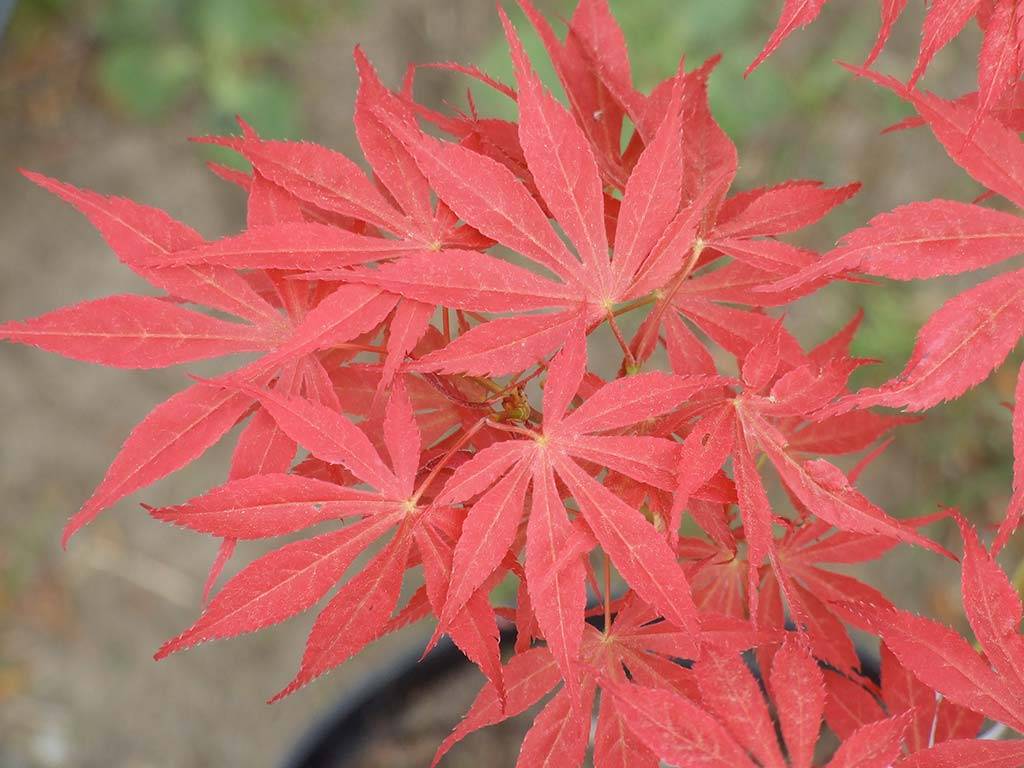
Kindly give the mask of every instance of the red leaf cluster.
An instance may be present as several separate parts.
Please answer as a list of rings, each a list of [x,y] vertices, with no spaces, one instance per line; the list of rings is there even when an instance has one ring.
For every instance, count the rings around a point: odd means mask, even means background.
[[[477,79],[517,103],[518,121],[437,112],[413,100],[411,75],[400,92],[387,89],[359,49],[355,129],[371,173],[339,153],[312,144],[266,140],[243,122],[241,135],[202,139],[238,151],[252,172],[212,168],[249,198],[246,230],[211,242],[159,210],[25,173],[87,216],[123,263],[154,286],[156,296],[113,296],[0,326],[0,337],[99,365],[148,369],[243,353],[251,356],[224,375],[198,380],[154,409],[132,432],[95,492],[67,524],[65,540],[108,507],[192,462],[240,424],[227,482],[179,505],[147,509],[153,517],[223,541],[206,588],[210,593],[238,541],[293,537],[247,565],[215,592],[196,622],[159,649],[158,658],[200,643],[256,631],[321,605],[296,675],[272,700],[290,694],[390,633],[431,617],[488,679],[468,714],[438,750],[438,759],[470,732],[521,713],[547,698],[522,746],[519,765],[579,765],[592,741],[595,765],[833,768],[1020,767],[1024,742],[977,739],[985,718],[1024,732],[1024,645],[1020,596],[994,558],[1024,517],[1024,411],[1014,413],[1015,475],[1012,505],[989,551],[958,512],[900,521],[856,489],[856,478],[892,430],[916,418],[870,411],[875,405],[921,412],[982,382],[1024,334],[1024,271],[1005,272],[955,297],[924,325],[904,373],[880,387],[850,392],[849,376],[864,363],[849,351],[861,317],[812,349],[790,334],[777,311],[832,281],[861,274],[910,281],[990,267],[1024,251],[1024,225],[1018,216],[975,203],[932,199],[880,215],[820,255],[781,237],[816,222],[858,190],[799,179],[733,193],[738,151],[710,114],[706,87],[717,60],[673,73],[647,94],[634,89],[624,39],[603,0],[581,0],[562,40],[526,0],[521,1],[567,95],[566,107],[541,83],[509,18],[501,16],[515,70],[514,88],[459,64],[442,66]],[[1018,78],[1016,1],[936,2],[931,4],[917,71],[975,14],[985,26],[982,97],[950,102],[866,70],[855,70],[911,102],[953,160],[991,192],[1024,207],[1024,143],[996,109],[1008,77]],[[964,610],[983,653],[944,625],[900,611],[876,589],[828,566],[871,562],[903,543],[957,559],[920,530],[925,524],[952,515],[961,526]],[[880,683],[864,672],[847,624],[883,639]],[[789,3],[765,54],[820,11],[823,1]],[[614,341],[622,362],[610,381],[598,376],[588,346],[595,334]],[[516,628],[516,654],[503,662],[498,639],[502,624]],[[879,50],[904,3],[886,2]],[[824,761],[820,736],[825,723],[841,743]],[[514,606],[492,599],[499,583],[517,590]],[[848,473],[829,459],[855,453],[862,460]],[[783,491],[773,502],[766,478]]]

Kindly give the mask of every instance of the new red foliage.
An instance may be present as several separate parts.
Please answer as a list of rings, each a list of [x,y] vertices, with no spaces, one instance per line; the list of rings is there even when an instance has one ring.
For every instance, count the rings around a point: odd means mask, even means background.
[[[339,153],[315,145],[262,139],[244,122],[239,136],[203,139],[238,151],[251,165],[251,173],[214,169],[249,195],[247,229],[211,243],[159,210],[25,173],[85,214],[124,263],[162,292],[157,296],[113,296],[0,326],[0,336],[80,360],[125,368],[156,368],[238,353],[258,353],[235,370],[199,381],[156,407],[130,435],[96,491],[68,523],[64,541],[103,510],[185,466],[243,421],[227,482],[180,505],[147,509],[155,518],[223,540],[206,589],[213,585],[238,541],[314,532],[268,551],[225,583],[192,626],[162,646],[158,658],[200,643],[263,629],[326,601],[315,621],[298,672],[275,701],[341,664],[374,640],[430,616],[488,679],[466,716],[439,748],[435,762],[470,732],[520,714],[550,694],[524,741],[518,765],[580,765],[592,739],[595,765],[655,767],[661,759],[680,766],[831,768],[1010,768],[1024,764],[1024,742],[977,739],[984,718],[1024,732],[1024,647],[1020,595],[994,559],[1024,517],[1024,416],[1014,410],[1014,496],[990,550],[957,512],[900,521],[855,488],[856,477],[890,431],[917,418],[873,412],[873,405],[924,411],[981,383],[1024,335],[1024,271],[1005,272],[959,294],[925,323],[904,373],[879,387],[850,392],[849,376],[864,363],[849,353],[860,315],[818,347],[806,349],[767,308],[785,307],[832,281],[860,274],[910,281],[991,267],[1024,251],[1024,224],[1015,213],[947,199],[912,203],[877,217],[822,255],[778,239],[823,218],[860,188],[796,180],[730,194],[739,154],[707,106],[707,82],[718,59],[671,74],[648,94],[634,89],[625,42],[604,0],[580,0],[563,41],[527,0],[521,0],[569,100],[564,107],[539,80],[509,19],[501,13],[515,71],[514,90],[465,65],[438,65],[477,79],[518,103],[518,122],[438,113],[385,86],[359,48],[355,129],[372,174]],[[911,85],[855,68],[912,104],[952,158],[991,193],[1024,207],[1024,149],[1005,101],[1016,94],[1021,65],[1016,0],[934,0]],[[962,576],[964,609],[983,655],[951,628],[899,610],[875,588],[824,566],[871,562],[904,543],[956,559],[919,529],[946,516],[958,520],[964,542]],[[977,96],[951,102],[912,87],[931,59],[975,15],[985,30]],[[812,22],[827,0],[787,0],[779,25],[755,67],[795,28]],[[622,364],[608,382],[596,375],[587,341],[598,331],[615,339]],[[865,672],[845,623],[883,639],[880,682]],[[885,0],[875,59],[906,2]],[[516,654],[502,663],[498,625],[511,622],[517,630]],[[822,457],[866,453],[849,474]],[[790,504],[773,501],[764,482],[769,466]],[[518,590],[514,609],[491,596],[506,581]],[[630,340],[618,324],[626,313],[642,313]],[[823,723],[842,743],[826,756]],[[671,372],[651,369],[663,351]],[[424,121],[450,136],[444,140],[424,131]]]

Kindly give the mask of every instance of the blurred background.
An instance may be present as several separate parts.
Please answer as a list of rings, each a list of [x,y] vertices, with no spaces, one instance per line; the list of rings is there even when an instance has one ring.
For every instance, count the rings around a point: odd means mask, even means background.
[[[0,768],[276,765],[324,710],[391,657],[423,643],[416,632],[372,648],[355,662],[271,708],[263,700],[292,677],[312,616],[255,636],[204,646],[156,665],[150,656],[162,641],[191,623],[199,609],[202,583],[216,544],[150,521],[132,499],[104,515],[61,553],[59,528],[97,483],[132,425],[185,382],[183,370],[137,373],[97,368],[6,345],[0,356]],[[0,317],[33,316],[67,303],[143,288],[76,213],[16,175],[25,166],[79,185],[164,208],[210,237],[238,231],[244,224],[243,199],[204,168],[210,150],[185,143],[188,136],[231,129],[238,112],[269,137],[306,138],[357,154],[350,116],[356,85],[350,50],[361,42],[388,84],[397,85],[407,62],[473,61],[495,76],[511,79],[497,17],[489,0],[84,0],[0,1]],[[715,115],[740,147],[739,189],[805,176],[836,184],[860,179],[865,190],[826,221],[800,236],[800,243],[825,250],[847,230],[898,204],[937,196],[970,201],[979,191],[926,133],[878,134],[907,113],[894,97],[847,75],[832,60],[862,61],[877,31],[877,3],[834,0],[814,27],[795,36],[748,81],[740,75],[772,29],[780,2],[757,0],[610,0],[631,44],[636,82],[644,89],[674,69],[681,52],[692,65],[721,50],[726,56],[711,82]],[[885,458],[864,475],[869,495],[896,516],[925,515],[941,503],[960,506],[978,523],[993,523],[1004,514],[1010,479],[1009,410],[1016,368],[1009,364],[981,388],[902,431]],[[794,309],[789,322],[806,343],[822,341],[863,306],[868,315],[854,351],[887,362],[859,374],[861,384],[878,383],[901,369],[919,326],[946,298],[979,279],[975,276],[910,285],[832,286]],[[905,606],[959,623],[958,572],[947,563],[901,551],[899,571],[888,560],[865,575]],[[447,697],[412,713],[380,765],[421,764],[473,696],[475,678]],[[974,29],[936,59],[926,83],[948,97],[972,89],[978,37]],[[154,505],[179,501],[222,481],[228,451],[215,448],[205,460],[142,494]],[[912,4],[877,68],[904,77],[912,67],[924,4]],[[463,103],[467,82],[439,72],[424,72],[416,94],[426,104]],[[536,0],[543,11],[568,16],[572,2]],[[506,107],[474,87],[482,113]],[[956,548],[953,532],[939,526],[929,532]]]

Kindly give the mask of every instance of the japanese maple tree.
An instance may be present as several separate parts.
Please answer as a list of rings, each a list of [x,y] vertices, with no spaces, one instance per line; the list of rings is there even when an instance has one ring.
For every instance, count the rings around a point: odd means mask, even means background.
[[[271,701],[292,693],[359,653],[368,643],[418,622],[432,622],[431,646],[446,634],[487,679],[471,709],[438,749],[436,762],[469,733],[540,706],[517,760],[520,766],[580,765],[589,751],[598,767],[675,765],[729,768],[1018,768],[1024,764],[1024,740],[993,736],[1024,729],[1024,642],[1019,589],[995,560],[1024,518],[1024,409],[1013,410],[1015,463],[1011,504],[989,547],[958,510],[899,520],[857,490],[857,477],[899,427],[983,381],[1024,336],[1024,270],[1003,272],[954,297],[925,324],[903,373],[878,387],[853,391],[849,379],[865,363],[850,352],[860,315],[818,346],[805,345],[787,328],[785,308],[835,280],[882,277],[906,281],[963,273],[999,264],[1024,252],[1024,219],[992,198],[1024,208],[1024,148],[1017,98],[1023,58],[1017,0],[932,0],[914,73],[907,84],[867,68],[849,68],[908,101],[919,114],[900,127],[928,127],[954,161],[984,188],[978,200],[914,202],[878,216],[820,254],[783,237],[821,220],[860,189],[797,178],[733,192],[739,153],[708,108],[707,85],[718,59],[676,69],[646,94],[634,88],[624,37],[604,0],[580,0],[563,38],[527,0],[520,0],[568,99],[565,105],[541,82],[510,19],[499,9],[516,79],[503,84],[470,65],[434,65],[478,80],[517,105],[517,121],[434,109],[413,99],[414,69],[398,91],[385,86],[360,48],[354,123],[366,166],[318,145],[265,139],[240,119],[240,135],[199,139],[239,152],[251,170],[211,169],[248,197],[245,231],[213,242],[159,210],[27,172],[25,176],[83,212],[122,262],[152,285],[157,295],[117,295],[0,325],[2,338],[101,365],[147,370],[242,353],[250,356],[220,376],[200,378],[155,408],[131,433],[96,490],[66,525],[64,542],[98,514],[190,463],[241,424],[225,483],[177,505],[145,508],[154,518],[221,540],[198,619],[159,649],[157,659],[207,641],[260,630],[320,606],[296,675]],[[963,606],[977,646],[951,628],[901,610],[877,589],[829,566],[867,563],[911,545],[957,562],[923,527],[946,517],[960,527]],[[985,29],[976,93],[950,101],[915,87],[928,62],[974,17]],[[826,0],[785,0],[782,18],[755,66],[824,7]],[[271,540],[291,536],[218,586],[239,540]],[[850,629],[881,639],[880,677],[865,668]],[[885,0],[874,62],[906,2]],[[593,348],[603,336],[616,358],[615,376],[598,376]],[[502,656],[502,627],[515,629],[515,652]],[[831,459],[850,454],[861,459],[846,472]],[[515,603],[499,600],[498,584],[513,587]]]

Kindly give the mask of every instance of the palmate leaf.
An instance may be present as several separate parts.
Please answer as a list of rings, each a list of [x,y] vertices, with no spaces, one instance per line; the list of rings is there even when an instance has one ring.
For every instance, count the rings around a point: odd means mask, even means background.
[[[62,542],[65,546],[74,533],[116,502],[191,463],[222,438],[252,406],[252,399],[243,394],[201,384],[196,384],[170,398],[153,409],[131,432],[98,487],[65,527]]]
[[[270,699],[271,703],[297,690],[319,676],[339,665],[357,653],[372,640],[376,639],[397,604],[411,543],[408,527],[402,525],[390,543],[379,553],[355,576],[342,586],[318,616],[309,636],[299,671],[290,683]]]
[[[1023,243],[1019,217],[979,207],[943,201],[910,205],[876,218],[868,228],[850,234],[822,264],[781,286],[850,269],[903,280],[962,272],[994,264],[1020,252]],[[1021,272],[1010,272],[968,290],[946,303],[922,329],[909,362],[900,377],[879,388],[856,394],[845,403],[858,406],[883,405],[921,411],[944,400],[956,398],[988,377],[991,371],[1001,364],[1024,332],[1016,311]],[[926,93],[910,91],[896,81],[862,70],[853,70],[890,89],[913,104],[952,158],[977,180],[1019,205],[1024,204],[1024,146],[1017,135],[991,117],[976,118],[964,107]]]
[[[205,305],[249,320],[251,325],[231,323],[188,310],[168,300],[137,296],[111,297],[66,308],[32,320],[5,324],[0,334],[15,341],[34,344],[66,356],[119,367],[150,368],[245,351],[260,351],[267,354],[235,375],[250,382],[270,380],[291,362],[369,331],[384,321],[397,299],[363,286],[343,286],[300,315],[288,317],[259,294],[244,277],[221,265],[173,265],[174,254],[202,246],[202,237],[161,211],[117,198],[109,198],[34,174],[25,175],[79,208],[101,233],[121,260],[176,299]],[[216,393],[208,387],[193,387],[157,407],[131,434],[99,488],[67,525],[64,540],[110,505],[190,463],[225,434],[250,408],[254,400],[240,394]]]
[[[64,308],[39,317],[0,325],[0,339],[27,344],[74,359],[113,367],[130,368],[159,368],[213,357],[269,349],[278,338],[260,327],[227,322],[186,309],[170,302],[145,296],[117,295]]]
[[[244,278],[230,270],[216,267],[188,266],[170,269],[155,269],[151,266],[178,251],[191,249],[203,244],[203,239],[196,231],[160,210],[121,198],[104,196],[33,172],[22,171],[27,178],[67,202],[81,212],[99,232],[118,258],[144,279],[177,298],[217,309],[257,323],[277,322],[279,318],[277,311],[254,291]]]
[[[604,200],[600,175],[588,142],[574,119],[541,84],[527,58],[517,35],[506,15],[500,11],[516,74],[519,111],[519,139],[528,167],[548,208],[575,246],[587,276],[599,293],[610,289],[608,246],[603,213]]]
[[[699,765],[708,768],[754,768],[754,764],[739,745],[715,719],[689,700],[668,690],[653,689],[638,685],[605,681],[601,689],[613,697],[621,711],[625,713],[629,727],[643,743],[661,758],[675,765]]]
[[[911,411],[922,411],[946,400],[955,399],[987,378],[1006,358],[1024,333],[1024,313],[1021,308],[1021,299],[1024,295],[1024,269],[996,277],[962,293],[950,300],[932,316],[919,332],[913,352],[902,373],[895,379],[874,390],[862,390],[845,402],[862,407],[877,405],[906,408]]]
[[[289,544],[262,557],[245,568],[221,589],[196,623],[182,634],[164,644],[156,655],[158,659],[201,642],[235,636],[275,624],[311,607],[333,587],[360,553],[394,526],[399,517],[397,513],[372,517],[338,531]]]
[[[412,240],[394,240],[357,234],[337,227],[315,222],[288,222],[269,224],[187,250],[154,259],[150,266],[159,267],[196,264],[214,265],[236,269],[277,269],[311,271],[323,271],[358,265],[371,261],[417,253],[426,249],[429,244]]]
[[[181,505],[149,510],[155,518],[199,532],[232,539],[257,539],[283,535],[326,521],[370,514],[385,510],[389,503],[373,494],[311,478],[290,474],[260,473],[229,482]]]
[[[545,417],[543,432],[533,441],[510,440],[480,452],[453,474],[437,498],[437,503],[454,503],[484,493],[471,507],[454,555],[452,584],[441,620],[442,627],[461,610],[466,601],[498,565],[513,541],[532,474],[534,503],[543,503],[547,521],[531,519],[527,542],[544,536],[555,542],[566,540],[564,511],[551,511],[551,505],[562,506],[558,493],[551,495],[550,473],[560,477],[580,506],[582,517],[624,577],[640,595],[666,612],[666,616],[683,628],[696,633],[695,614],[685,580],[664,540],[650,535],[650,524],[636,511],[595,480],[573,460],[576,436],[620,428],[671,410],[680,401],[718,382],[712,377],[677,377],[653,373],[612,382],[601,388],[565,417],[555,410]],[[545,395],[545,404],[552,407],[566,404],[581,381],[586,359],[582,351],[583,329],[578,323],[566,347],[550,365],[551,390]],[[569,613],[557,611],[549,619],[545,611],[541,627],[566,636]],[[583,572],[575,569],[575,585],[562,575],[569,601],[578,605]],[[573,664],[565,648],[574,648],[576,640],[560,647],[554,640],[562,669]],[[528,545],[527,571],[535,570],[528,557],[546,551]],[[600,458],[600,447],[592,446],[586,458]]]
[[[299,142],[270,141],[249,136],[244,138],[207,138],[202,141],[227,147],[241,153],[262,176],[299,198],[323,210],[364,221],[397,234],[406,235],[412,227],[407,218],[389,203],[355,163],[345,155],[314,144]]]
[[[414,298],[466,309],[500,312],[549,307],[565,310],[570,317],[580,314],[592,323],[605,315],[613,304],[624,298],[647,254],[676,213],[684,168],[678,161],[671,163],[667,150],[680,133],[679,92],[660,131],[660,140],[644,151],[619,213],[625,223],[613,257],[609,262],[601,177],[583,133],[571,116],[544,90],[525,58],[513,29],[505,22],[517,71],[521,115],[519,137],[527,164],[545,202],[575,246],[579,260],[569,252],[545,220],[545,214],[504,166],[458,147],[437,142],[410,126],[398,133],[444,201],[473,227],[520,251],[564,280],[564,285],[548,284],[506,263],[478,255],[457,253],[401,259],[378,270],[361,273],[358,278]],[[543,335],[530,333],[533,328],[493,321],[473,329],[443,351],[426,357],[421,363],[443,371],[498,374],[533,363],[565,338],[557,333],[559,314],[548,321]],[[483,361],[475,350],[496,349],[491,360]],[[481,190],[497,185],[501,194],[483,196]],[[514,347],[520,354],[507,354]]]
[[[824,675],[817,662],[799,642],[789,637],[776,652],[767,687],[779,720],[781,735],[786,747],[786,759],[782,755],[761,687],[740,657],[726,653],[702,660],[696,667],[700,684],[699,703],[668,689],[602,680],[602,687],[628,715],[626,722],[631,731],[661,758],[679,766],[782,766],[812,768],[825,702]],[[901,755],[902,740],[913,713],[904,712],[892,717],[880,717],[850,730],[829,762],[826,768],[886,768]]]
[[[784,290],[819,279],[832,277],[848,271],[901,280],[920,279],[961,273],[987,267],[1024,252],[1024,221],[1020,217],[980,206],[944,200],[933,200],[928,202],[912,203],[875,217],[866,228],[853,231],[843,237],[838,248],[826,254],[811,267],[776,282],[772,287]]]
[[[355,105],[354,126],[362,150],[373,170],[402,210],[428,232],[436,216],[431,201],[431,191],[428,181],[419,171],[414,160],[392,131],[387,121],[382,120],[374,111],[375,106],[383,102],[390,103],[394,109],[397,101],[380,81],[378,75],[361,49],[357,45],[354,56],[360,82]]]
[[[1020,671],[1024,640],[1020,634],[1021,600],[1006,575],[982,546],[970,525],[958,518],[965,546],[962,586],[964,606],[971,626],[986,656],[982,659],[967,641],[952,630],[932,620],[893,609],[880,609],[851,604],[849,608],[851,616],[865,619],[871,628],[879,634],[902,665],[921,681],[955,703],[1019,730],[1024,720],[1021,703],[1024,686]]]

